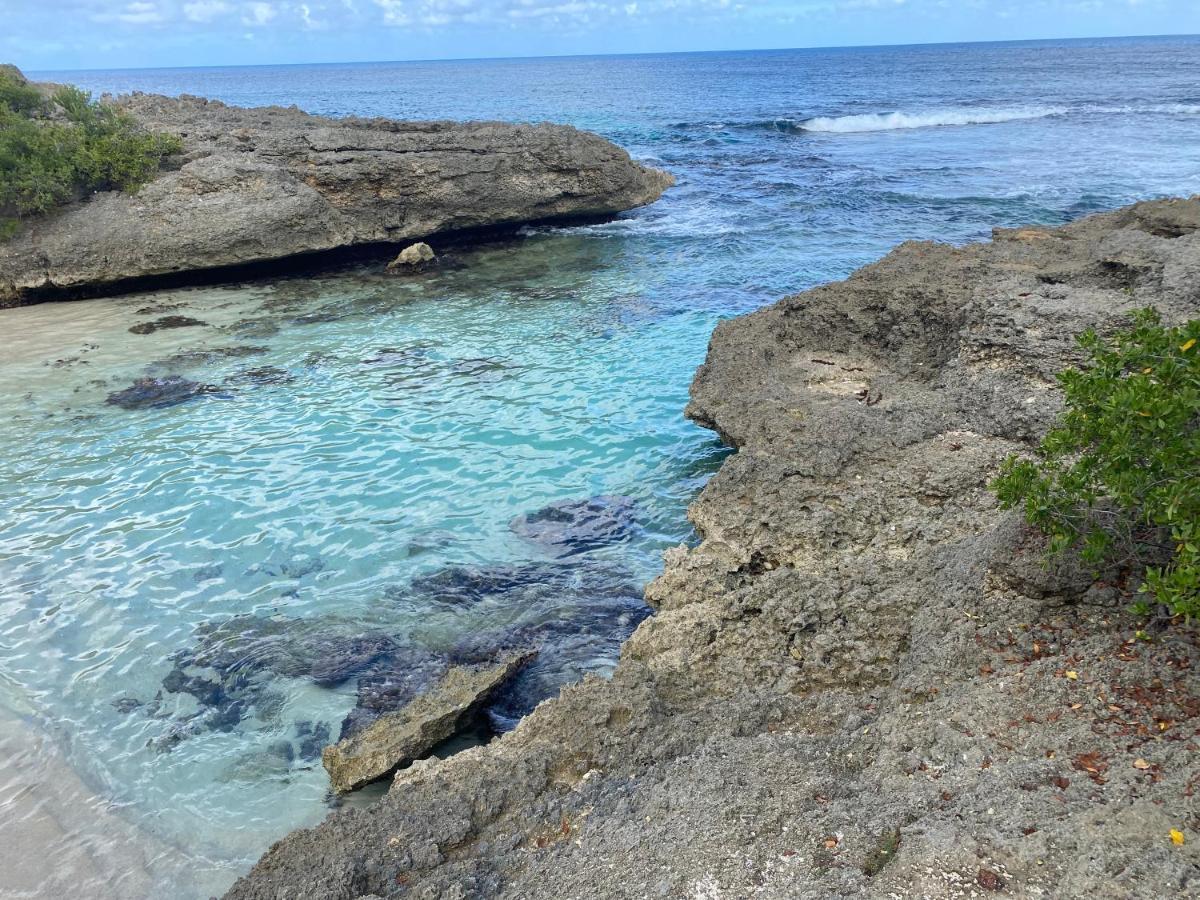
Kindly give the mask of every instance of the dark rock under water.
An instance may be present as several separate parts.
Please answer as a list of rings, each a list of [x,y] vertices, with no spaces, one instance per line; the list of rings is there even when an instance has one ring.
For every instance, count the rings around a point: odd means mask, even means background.
[[[109,394],[104,402],[129,410],[161,408],[177,405],[210,394],[220,393],[220,388],[187,379],[177,375],[161,377],[145,377],[136,379],[130,387]]]
[[[516,517],[510,522],[510,528],[514,533],[559,555],[566,555],[584,552],[629,539],[635,533],[637,526],[637,507],[633,498],[616,495],[601,495],[584,500],[570,500],[553,503],[534,512]]]
[[[131,334],[146,335],[162,330],[187,327],[208,326],[206,322],[188,316],[176,315],[168,315],[152,321],[137,324],[128,329]]]

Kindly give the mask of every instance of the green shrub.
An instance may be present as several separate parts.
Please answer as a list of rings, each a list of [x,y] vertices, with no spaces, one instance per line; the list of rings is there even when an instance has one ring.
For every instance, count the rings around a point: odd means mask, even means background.
[[[0,240],[12,235],[20,218],[45,212],[97,190],[135,190],[153,178],[165,156],[182,150],[177,136],[149,133],[126,113],[91,99],[88,94],[74,87],[59,88],[50,100],[10,72],[0,68]]]
[[[1088,357],[1082,368],[1065,370],[1058,376],[1067,404],[1059,423],[1045,437],[1032,460],[1009,457],[992,485],[1003,508],[1022,507],[1027,521],[1049,535],[1051,553],[1078,547],[1087,562],[1117,561],[1147,566],[1142,591],[1164,605],[1173,615],[1200,616],[1200,319],[1175,327],[1164,327],[1155,309],[1136,312],[1131,328],[1105,340],[1090,329],[1077,339]]]

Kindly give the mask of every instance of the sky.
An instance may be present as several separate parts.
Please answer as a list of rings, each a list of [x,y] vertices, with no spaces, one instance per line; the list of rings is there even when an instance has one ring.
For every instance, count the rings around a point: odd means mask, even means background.
[[[369,61],[832,46],[1200,33],[1200,0],[765,0],[398,0],[0,0],[0,62],[10,61],[29,71],[112,68]]]

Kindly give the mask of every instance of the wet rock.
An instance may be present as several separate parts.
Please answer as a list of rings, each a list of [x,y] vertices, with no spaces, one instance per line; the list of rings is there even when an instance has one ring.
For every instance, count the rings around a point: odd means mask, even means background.
[[[321,757],[336,792],[344,793],[381,778],[429,754],[434,746],[457,733],[475,716],[498,689],[532,659],[535,654],[523,653],[511,657],[496,665],[480,669],[454,667],[427,693],[423,694],[399,711],[386,714],[359,734],[326,749]]]
[[[435,265],[437,261],[435,253],[429,245],[423,242],[418,242],[403,249],[386,267],[386,271],[390,274],[415,274],[426,271]]]
[[[330,727],[328,723],[322,722],[313,723],[305,720],[295,722],[295,732],[297,743],[297,754],[302,761],[309,762],[314,761],[320,757],[323,750],[330,740]]]
[[[584,552],[628,539],[636,530],[636,505],[632,498],[616,495],[601,495],[585,500],[572,500],[556,502],[534,512],[516,517],[510,523],[510,529],[518,535],[562,555]]]
[[[143,706],[142,701],[132,697],[123,697],[112,700],[112,707],[122,714],[129,714]]]
[[[214,386],[200,383],[175,375],[159,378],[148,377],[135,379],[132,385],[126,389],[108,394],[105,402],[128,410],[132,410],[168,407],[186,402],[208,394],[220,393],[220,389]]]
[[[573,565],[559,562],[534,562],[518,564],[502,564],[490,566],[452,566],[414,579],[408,588],[389,587],[384,594],[389,599],[406,601],[413,595],[426,602],[457,606],[473,606],[484,602],[521,608],[530,613],[547,608],[554,609],[569,606],[572,601],[590,602],[605,598],[640,597],[640,588],[625,570],[614,565],[595,563]]]
[[[188,327],[207,326],[206,322],[188,316],[176,315],[169,315],[152,321],[138,324],[129,328],[129,332],[138,335],[148,335],[160,330]]]
[[[315,657],[308,674],[316,684],[325,687],[335,686],[367,668],[381,658],[397,652],[399,648],[395,640],[388,636],[379,634],[347,638],[335,638],[317,641],[314,645]]]

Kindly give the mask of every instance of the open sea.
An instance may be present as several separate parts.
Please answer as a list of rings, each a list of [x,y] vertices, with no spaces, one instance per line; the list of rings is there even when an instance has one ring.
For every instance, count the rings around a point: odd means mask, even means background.
[[[688,385],[716,322],[849,272],[906,239],[980,240],[994,227],[1058,223],[1148,197],[1200,193],[1200,37],[788,51],[374,64],[27,73],[101,92],[193,93],[240,105],[291,104],[323,114],[566,122],[601,133],[679,180],[659,203],[599,226],[526,232],[520,239],[453,251],[432,277],[388,280],[375,265],[309,276],[0,311],[0,874],[0,897],[207,897],[224,889],[287,830],[319,821],[331,808],[318,753],[389,670],[414,679],[468,647],[518,634],[546,645],[538,665],[492,709],[491,726],[501,732],[563,682],[611,670],[620,644],[645,614],[638,591],[661,570],[662,550],[694,539],[684,509],[726,453],[711,434],[682,420]],[[596,498],[605,528],[599,539],[549,545],[519,519],[548,505]],[[103,401],[145,374],[188,376],[220,390],[170,409],[124,410]],[[129,330],[170,313],[206,324],[142,334]],[[52,882],[38,880],[29,853],[57,859]]]

